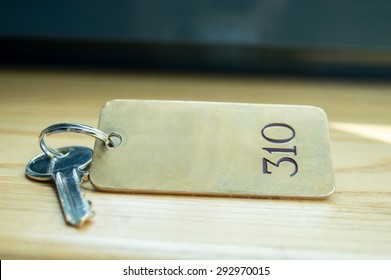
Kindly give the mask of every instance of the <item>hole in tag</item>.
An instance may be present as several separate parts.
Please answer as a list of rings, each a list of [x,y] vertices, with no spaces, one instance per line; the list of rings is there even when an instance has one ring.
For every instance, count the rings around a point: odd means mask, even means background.
[[[110,139],[110,143],[106,146],[110,148],[115,148],[119,146],[120,145],[122,141],[122,137],[118,134],[114,132],[113,132],[109,134],[108,137]]]

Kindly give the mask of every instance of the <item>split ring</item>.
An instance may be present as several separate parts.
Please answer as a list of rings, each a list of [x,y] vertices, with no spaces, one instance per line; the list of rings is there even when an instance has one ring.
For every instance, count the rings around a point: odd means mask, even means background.
[[[67,132],[84,134],[85,135],[91,136],[101,141],[108,147],[113,147],[115,146],[113,142],[107,134],[100,130],[96,128],[86,125],[75,123],[59,123],[50,126],[44,129],[41,133],[38,141],[40,146],[44,153],[46,153],[49,157],[53,157],[60,158],[66,156],[57,150],[50,147],[48,145],[45,141],[46,136],[59,133]]]

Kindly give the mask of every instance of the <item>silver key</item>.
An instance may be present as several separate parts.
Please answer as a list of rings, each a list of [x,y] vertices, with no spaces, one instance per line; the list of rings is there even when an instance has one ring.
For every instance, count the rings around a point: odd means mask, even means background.
[[[73,226],[80,226],[93,217],[94,213],[91,209],[92,203],[85,198],[83,191],[80,185],[82,182],[88,180],[88,171],[84,171],[91,164],[92,158],[92,151],[90,148],[73,146],[57,149],[66,156],[59,158],[52,158],[44,153],[39,155],[31,160],[26,167],[26,175],[31,178],[36,180],[43,181],[54,180],[56,184],[58,196],[61,203],[63,212],[66,222]]]

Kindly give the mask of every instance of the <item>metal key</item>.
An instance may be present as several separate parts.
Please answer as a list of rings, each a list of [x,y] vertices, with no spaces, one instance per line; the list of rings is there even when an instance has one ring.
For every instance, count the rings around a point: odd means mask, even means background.
[[[91,209],[92,203],[85,198],[83,191],[80,185],[82,182],[88,180],[88,171],[84,171],[91,164],[92,158],[92,149],[85,147],[72,146],[74,147],[64,147],[57,150],[65,155],[61,158],[51,157],[44,153],[39,155],[31,160],[26,167],[26,175],[30,178],[41,181],[55,180],[57,191],[66,222],[73,226],[80,226],[93,217],[94,213]]]

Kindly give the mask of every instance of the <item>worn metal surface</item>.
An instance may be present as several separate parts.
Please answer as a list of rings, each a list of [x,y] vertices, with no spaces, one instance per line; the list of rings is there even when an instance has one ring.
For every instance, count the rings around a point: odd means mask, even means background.
[[[146,192],[211,195],[242,196],[266,196],[320,198],[330,195],[334,189],[334,180],[331,161],[327,120],[325,113],[319,108],[307,106],[276,105],[166,101],[114,100],[106,104],[101,113],[99,128],[107,133],[117,132],[122,138],[122,142],[118,147],[111,149],[96,141],[93,161],[90,173],[90,180],[97,189],[107,191]]]

